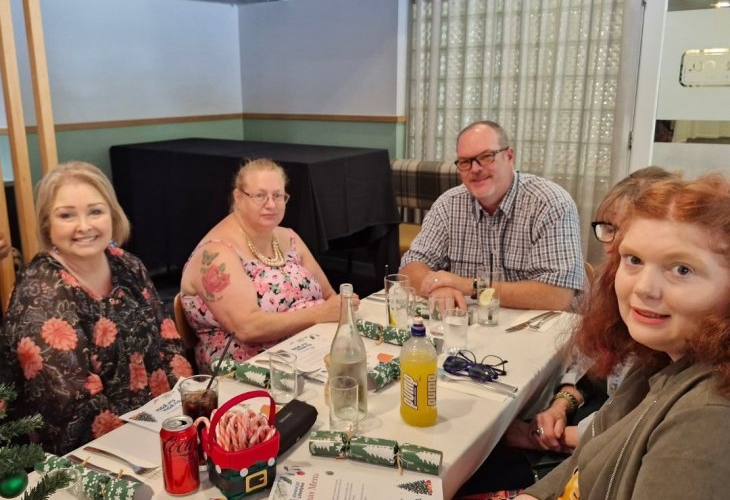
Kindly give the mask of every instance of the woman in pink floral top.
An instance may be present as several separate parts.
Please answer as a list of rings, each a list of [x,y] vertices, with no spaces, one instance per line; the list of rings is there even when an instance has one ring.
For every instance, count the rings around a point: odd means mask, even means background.
[[[235,338],[230,351],[235,360],[244,361],[282,340],[316,323],[338,321],[340,300],[322,270],[300,237],[290,229],[280,227],[289,195],[285,192],[286,176],[282,168],[270,160],[252,160],[241,168],[235,179],[232,212],[205,235],[190,257],[183,272],[181,283],[181,296],[187,319],[200,338],[196,348],[196,359],[200,372],[211,372],[211,360],[221,356],[229,335],[234,334]]]
[[[90,164],[71,162],[57,167],[44,177],[38,188],[37,213],[41,242],[45,248],[24,267],[15,284],[0,339],[0,381],[15,384],[19,400],[10,408],[11,418],[41,413],[45,424],[35,437],[47,452],[64,454],[121,425],[120,415],[143,405],[152,398],[169,390],[179,377],[193,374],[190,365],[182,354],[183,348],[173,321],[164,317],[162,305],[145,268],[139,259],[115,246],[111,241],[125,241],[129,233],[129,223],[117,201],[111,185],[102,172]]]

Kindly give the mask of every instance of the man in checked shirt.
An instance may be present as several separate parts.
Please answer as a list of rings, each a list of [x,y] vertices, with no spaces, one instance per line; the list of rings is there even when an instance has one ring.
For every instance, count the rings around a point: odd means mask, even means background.
[[[463,128],[457,139],[455,162],[463,184],[443,193],[435,202],[423,221],[422,229],[402,259],[400,272],[408,276],[413,287],[424,297],[439,289],[449,290],[460,308],[466,308],[465,296],[476,297],[476,276],[490,269],[501,270],[506,281],[501,285],[501,306],[510,308],[570,310],[577,294],[583,290],[585,277],[580,238],[581,233],[576,205],[568,193],[558,185],[540,177],[514,170],[515,153],[504,130],[496,122],[480,121]]]

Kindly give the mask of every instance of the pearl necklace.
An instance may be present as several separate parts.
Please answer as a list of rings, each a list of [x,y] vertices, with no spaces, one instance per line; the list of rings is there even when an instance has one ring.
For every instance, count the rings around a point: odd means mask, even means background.
[[[236,224],[246,240],[247,246],[255,257],[264,264],[270,267],[278,268],[284,265],[286,261],[279,245],[278,240],[274,237],[272,237],[272,247],[274,254],[273,258],[267,256],[259,251],[255,246],[253,242],[247,234],[237,216],[234,216]]]
[[[272,247],[274,254],[273,258],[266,256],[257,250],[249,236],[244,231],[248,247],[257,259],[267,266],[277,268],[283,266],[285,263],[285,259],[277,240],[274,236],[272,240]]]

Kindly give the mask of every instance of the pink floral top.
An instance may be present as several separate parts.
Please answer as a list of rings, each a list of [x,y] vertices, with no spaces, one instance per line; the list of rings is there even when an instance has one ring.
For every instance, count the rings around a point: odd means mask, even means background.
[[[60,263],[45,252],[39,253],[23,268],[16,281],[0,336],[0,381],[14,384],[18,394],[17,400],[9,406],[10,418],[41,414],[45,424],[35,437],[46,451],[62,455],[123,424],[119,416],[143,405],[152,398],[169,390],[179,377],[192,375],[192,368],[184,356],[182,343],[173,321],[165,317],[161,302],[144,266],[139,259],[115,246],[106,250],[112,274],[112,291],[108,297],[91,296]]]
[[[258,303],[261,309],[268,312],[281,312],[296,310],[321,303],[324,299],[320,284],[312,274],[302,265],[301,256],[297,251],[294,238],[292,236],[290,249],[285,255],[285,263],[281,268],[270,267],[257,260],[246,260],[239,255],[244,270],[256,287]],[[202,373],[211,373],[211,362],[222,355],[229,335],[218,323],[207,306],[203,297],[196,295],[181,295],[182,302],[188,322],[197,333],[199,338],[195,351],[198,370]],[[236,361],[242,362],[276,344],[277,341],[258,343],[245,343],[234,340],[229,349],[229,356]],[[229,243],[219,240],[208,241],[223,243],[235,250]],[[201,248],[202,243],[194,251],[191,257]]]

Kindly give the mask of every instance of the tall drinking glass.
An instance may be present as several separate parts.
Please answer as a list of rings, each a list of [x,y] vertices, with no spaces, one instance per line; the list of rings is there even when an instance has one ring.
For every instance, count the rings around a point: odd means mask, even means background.
[[[298,375],[296,363],[297,359],[296,355],[289,353],[272,353],[269,357],[271,394],[277,404],[287,404],[298,396]]]
[[[456,308],[445,311],[444,320],[444,351],[450,354],[456,354],[460,350],[468,350],[468,311]]]
[[[384,281],[384,286],[386,310],[387,324],[394,327],[400,328],[397,314],[401,314],[399,308],[402,312],[403,304],[403,297],[405,296],[407,301],[408,294],[403,290],[411,285],[407,276],[402,274],[390,274],[385,276]]]
[[[179,385],[181,396],[183,414],[191,417],[193,421],[202,416],[210,418],[212,411],[218,407],[218,379],[210,375],[193,375],[182,380]],[[202,448],[202,442],[200,438],[201,429],[199,427],[198,432],[199,469],[206,469],[206,464]]]
[[[491,270],[477,277],[477,302],[478,306],[477,313],[477,320],[480,325],[495,326],[499,324],[499,319],[501,292],[501,286],[504,279],[501,270]]]
[[[408,329],[410,320],[414,315],[414,311],[417,295],[414,288],[407,286],[399,286],[392,289],[389,295],[390,315],[390,325],[400,329]]]
[[[455,305],[453,295],[448,291],[436,289],[429,297],[428,305],[429,319],[428,324],[431,335],[442,337],[444,334],[444,317],[447,310],[454,309]]]

